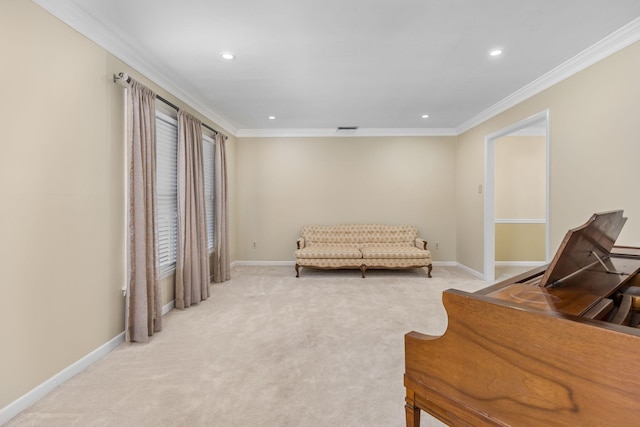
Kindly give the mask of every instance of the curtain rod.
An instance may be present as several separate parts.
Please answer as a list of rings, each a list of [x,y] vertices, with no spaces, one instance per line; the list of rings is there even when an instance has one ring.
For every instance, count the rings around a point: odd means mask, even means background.
[[[120,72],[118,75],[114,74],[113,79],[114,82],[126,87],[126,83],[127,84],[131,82],[131,78],[127,73]],[[156,94],[156,98],[163,102],[169,106],[177,111],[181,110],[180,108],[166,99],[161,96]],[[217,134],[221,133],[206,124],[201,122],[202,126]]]

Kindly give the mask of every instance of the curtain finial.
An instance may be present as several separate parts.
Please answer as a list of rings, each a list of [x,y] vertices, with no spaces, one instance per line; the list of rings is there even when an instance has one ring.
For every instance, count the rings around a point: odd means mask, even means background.
[[[130,76],[127,73],[121,72],[117,75],[113,73],[113,82],[123,87],[128,87],[131,80]]]

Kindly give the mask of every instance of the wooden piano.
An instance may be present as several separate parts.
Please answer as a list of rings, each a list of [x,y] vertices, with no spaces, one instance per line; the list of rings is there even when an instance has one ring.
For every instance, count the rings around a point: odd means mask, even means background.
[[[593,215],[583,226],[569,231],[551,263],[474,293],[451,290],[443,292],[443,301],[448,317],[448,328],[440,338],[411,332],[405,335],[406,427],[419,427],[421,409],[451,426],[640,426],[640,328],[640,248],[613,246],[626,220],[620,210]]]

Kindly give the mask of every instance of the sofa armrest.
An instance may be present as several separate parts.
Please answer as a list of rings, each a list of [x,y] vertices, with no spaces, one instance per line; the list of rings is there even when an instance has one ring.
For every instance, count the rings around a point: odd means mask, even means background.
[[[424,240],[420,238],[416,238],[415,240],[415,244],[417,248],[425,250],[427,249],[427,241]]]
[[[303,249],[305,247],[305,243],[304,238],[300,237],[302,238],[298,238],[296,244],[297,242],[297,249]]]

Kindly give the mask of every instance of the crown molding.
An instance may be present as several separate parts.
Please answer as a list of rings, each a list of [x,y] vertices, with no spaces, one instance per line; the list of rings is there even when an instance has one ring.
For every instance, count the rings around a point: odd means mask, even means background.
[[[626,25],[615,31],[603,39],[548,72],[500,101],[457,127],[455,131],[458,135],[488,120],[567,78],[581,71],[630,45],[640,40],[640,18],[637,18]]]
[[[287,137],[386,137],[409,136],[457,136],[456,129],[452,128],[359,128],[355,130],[339,131],[334,128],[312,128],[308,129],[239,129],[235,137],[250,138]]]
[[[164,68],[143,53],[136,50],[122,37],[115,31],[74,5],[65,1],[61,2],[54,0],[31,0],[35,3],[71,27],[112,54],[143,75],[153,81],[161,87],[233,135],[237,134],[237,127],[213,111],[202,102],[171,82],[175,79],[161,71]],[[115,74],[124,70],[112,70]]]
[[[365,128],[347,132],[337,132],[335,128],[305,129],[239,129],[199,100],[174,84],[173,79],[162,71],[162,67],[150,58],[139,52],[117,33],[74,5],[54,0],[32,0],[32,1],[130,66],[196,110],[234,136],[250,138],[265,137],[335,137],[360,136],[457,136],[482,123],[605,58],[640,40],[640,17],[634,20],[560,65],[455,128]],[[115,74],[122,70],[114,70]]]

